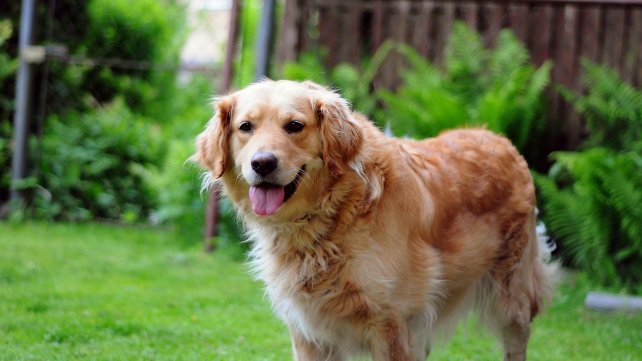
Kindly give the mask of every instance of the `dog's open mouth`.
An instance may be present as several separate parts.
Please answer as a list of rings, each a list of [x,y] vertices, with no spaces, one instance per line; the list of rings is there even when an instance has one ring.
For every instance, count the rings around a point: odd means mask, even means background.
[[[282,203],[286,202],[294,193],[296,190],[300,179],[305,172],[305,164],[299,171],[293,181],[286,185],[285,186],[264,182],[250,188],[249,193],[250,200],[254,211],[259,215],[271,215],[275,213]]]

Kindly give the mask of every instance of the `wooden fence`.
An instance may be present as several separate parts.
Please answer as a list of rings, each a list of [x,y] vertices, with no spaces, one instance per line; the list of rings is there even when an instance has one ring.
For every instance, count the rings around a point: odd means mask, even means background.
[[[454,21],[460,20],[481,34],[485,43],[492,46],[501,28],[511,28],[530,51],[532,62],[538,66],[548,59],[553,60],[552,82],[578,91],[582,90],[580,59],[585,58],[597,63],[607,65],[617,70],[625,81],[638,87],[642,86],[642,0],[605,0],[599,1],[577,0],[516,0],[510,1],[440,0],[286,0],[283,23],[279,40],[277,57],[280,64],[296,60],[298,54],[321,47],[328,49],[327,66],[331,67],[341,62],[359,63],[364,57],[372,55],[386,38],[412,45],[429,60],[439,64]],[[549,147],[574,149],[584,132],[579,115],[555,92],[550,91],[549,114],[552,129],[563,135]],[[397,72],[402,58],[390,56],[383,65],[375,87],[395,88],[399,83]]]

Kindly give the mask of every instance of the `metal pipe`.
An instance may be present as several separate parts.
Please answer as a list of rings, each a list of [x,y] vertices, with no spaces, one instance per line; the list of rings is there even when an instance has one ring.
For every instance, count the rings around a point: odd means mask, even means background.
[[[22,191],[13,187],[16,182],[26,177],[27,173],[28,149],[28,141],[31,110],[31,98],[34,70],[34,66],[20,55],[20,65],[17,73],[16,82],[16,106],[14,114],[14,150],[12,160],[12,188],[10,198],[14,207],[20,205],[24,200],[24,195]],[[34,19],[37,0],[22,0],[20,32],[19,37],[19,49],[20,53],[34,42]]]
[[[275,0],[264,0],[262,16],[257,42],[255,72],[254,77],[255,81],[259,81],[265,77],[268,73],[269,63],[272,46],[274,24]]]

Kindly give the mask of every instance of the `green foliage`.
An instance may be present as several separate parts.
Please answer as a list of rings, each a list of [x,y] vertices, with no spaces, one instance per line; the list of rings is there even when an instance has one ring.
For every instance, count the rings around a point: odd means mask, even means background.
[[[258,0],[248,0],[243,2],[240,15],[240,53],[235,65],[234,86],[239,89],[244,87],[254,82],[255,65],[256,45],[256,37],[261,19],[262,3]]]
[[[495,48],[491,50],[485,48],[479,35],[469,30],[464,23],[456,23],[449,41],[443,67],[438,67],[424,59],[411,47],[403,45],[398,50],[404,54],[410,66],[401,73],[403,84],[397,92],[381,91],[380,95],[385,104],[392,130],[397,135],[407,135],[418,138],[434,137],[444,130],[465,126],[485,126],[492,131],[507,135],[521,152],[525,152],[535,148],[545,125],[543,92],[550,79],[551,63],[546,63],[537,69],[528,62],[528,52],[510,30],[504,29],[499,35]]]
[[[177,62],[181,44],[185,36],[179,31],[184,25],[183,9],[173,1],[141,0],[133,2],[125,0],[91,0],[88,4],[88,33],[85,39],[83,52],[92,57],[133,60],[146,64],[173,64]],[[93,98],[100,103],[108,102],[118,95],[123,95],[128,104],[134,111],[144,113],[147,105],[174,84],[175,74],[148,70],[133,71],[116,67],[93,67],[88,70],[83,79],[83,88],[90,92]]]
[[[584,61],[585,82],[589,91],[585,97],[562,89],[562,93],[585,115],[590,134],[581,147],[585,151],[552,154],[555,161],[547,177],[539,175],[535,177],[543,201],[544,221],[561,246],[562,255],[568,262],[585,271],[600,284],[622,287],[632,292],[642,293],[642,223],[642,105],[642,93],[621,81],[613,71]]]
[[[586,119],[587,126],[590,130],[589,138],[583,143],[583,148],[602,146],[616,150],[635,151],[642,154],[642,91],[636,89],[630,85],[622,81],[615,70],[593,64],[586,60],[582,60],[584,71],[584,83],[589,93],[584,97],[561,87],[560,91]]]
[[[557,163],[551,168],[548,178],[537,174],[535,178],[544,204],[544,219],[548,229],[558,240],[562,254],[573,265],[588,272],[598,283],[609,286],[624,287],[631,291],[642,292],[642,223],[642,157],[636,152],[617,153],[601,146],[581,152],[560,152],[552,154]],[[557,184],[569,184],[561,189]]]
[[[201,238],[204,223],[205,203],[199,196],[201,189],[201,170],[186,161],[194,152],[194,143],[178,139],[171,140],[167,149],[168,154],[162,167],[152,173],[151,183],[158,194],[158,206],[155,213],[156,222],[174,226],[177,232],[184,235],[188,238],[195,240]]]
[[[12,132],[11,122],[9,118],[13,105],[13,99],[8,98],[0,93],[0,203],[2,200],[2,196],[8,192],[11,171],[10,166],[12,153],[10,145],[10,141],[13,137]],[[0,90],[8,78],[15,73],[17,66],[17,61],[11,58],[5,53],[4,46],[6,40],[10,38],[12,34],[12,23],[8,20],[0,20]]]
[[[155,203],[155,196],[146,183],[148,175],[146,167],[157,166],[163,157],[164,147],[159,136],[159,131],[143,119],[135,115],[119,100],[107,108],[86,113],[69,113],[64,120],[57,115],[52,115],[47,119],[48,129],[44,136],[42,144],[42,156],[39,179],[32,179],[32,183],[37,182],[34,212],[36,216],[51,219],[84,220],[100,217],[131,222],[144,220]]]
[[[323,49],[317,52],[308,52],[301,55],[298,62],[285,64],[282,73],[282,78],[299,81],[310,80],[319,84],[335,87],[351,104],[356,110],[372,118],[375,116],[378,100],[371,88],[372,83],[388,54],[396,47],[392,41],[385,41],[371,59],[365,59],[360,69],[348,63],[340,64],[330,71],[326,70],[321,61],[327,56],[327,51]]]

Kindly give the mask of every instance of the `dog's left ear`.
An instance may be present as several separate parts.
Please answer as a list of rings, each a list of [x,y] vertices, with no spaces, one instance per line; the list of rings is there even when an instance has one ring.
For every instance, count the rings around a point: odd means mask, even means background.
[[[350,167],[349,163],[355,158],[361,147],[363,139],[363,132],[354,118],[346,100],[342,98],[337,94],[328,90],[324,89],[316,92],[322,94],[313,101],[318,119],[323,149],[323,157],[326,167],[333,176],[338,176],[348,171]]]

